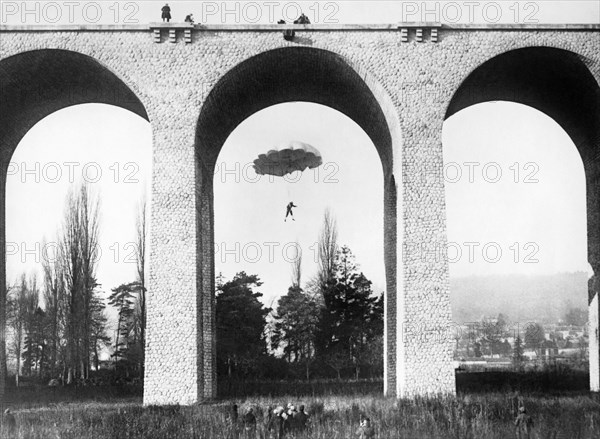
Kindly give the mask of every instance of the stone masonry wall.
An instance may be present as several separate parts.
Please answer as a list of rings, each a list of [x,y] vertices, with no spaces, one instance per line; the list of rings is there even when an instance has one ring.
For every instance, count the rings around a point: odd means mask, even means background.
[[[214,280],[201,279],[201,269],[208,273],[213,260],[203,260],[199,254],[200,240],[213,239],[207,217],[197,218],[199,182],[195,154],[195,128],[205,97],[224,74],[244,60],[271,49],[301,45],[331,51],[343,56],[353,68],[366,72],[380,88],[374,96],[389,101],[398,118],[401,138],[385,165],[394,171],[387,178],[386,202],[397,209],[397,239],[391,228],[386,228],[386,252],[394,252],[395,267],[386,267],[387,285],[396,286],[395,304],[388,297],[387,314],[398,318],[386,323],[386,390],[389,395],[409,396],[432,393],[453,393],[455,389],[451,352],[448,263],[434,251],[446,245],[446,230],[441,133],[446,109],[454,92],[471,71],[491,57],[513,49],[531,46],[557,47],[577,53],[600,83],[600,35],[597,30],[577,31],[555,30],[439,30],[439,42],[431,42],[426,30],[424,42],[416,42],[411,32],[408,42],[403,42],[400,31],[297,31],[301,43],[285,42],[279,31],[193,31],[191,44],[186,44],[181,34],[174,45],[165,39],[156,44],[151,31],[11,32],[4,28],[0,34],[0,69],[3,59],[29,50],[56,49],[74,51],[93,57],[124,81],[144,104],[153,130],[153,161],[151,243],[145,389],[144,404],[190,404],[215,395],[214,369],[206,372],[213,360],[204,358],[214,353],[214,323],[205,322],[214,292]],[[598,377],[598,364],[591,368]],[[398,200],[389,199],[396,192]]]

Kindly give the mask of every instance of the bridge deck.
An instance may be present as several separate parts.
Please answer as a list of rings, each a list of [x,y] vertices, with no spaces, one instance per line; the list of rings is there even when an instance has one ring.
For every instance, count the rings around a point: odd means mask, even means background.
[[[121,24],[115,25],[0,25],[0,32],[80,32],[129,31],[133,32],[148,31],[155,29],[192,29],[196,31],[218,31],[241,32],[245,31],[260,32],[279,31],[286,29],[313,31],[394,31],[404,28],[435,28],[452,30],[471,31],[588,31],[600,31],[600,24],[461,24],[421,23],[411,22],[409,23],[377,24],[320,24],[296,25],[292,24],[284,25],[273,24],[249,25],[231,24],[209,25],[178,23]]]

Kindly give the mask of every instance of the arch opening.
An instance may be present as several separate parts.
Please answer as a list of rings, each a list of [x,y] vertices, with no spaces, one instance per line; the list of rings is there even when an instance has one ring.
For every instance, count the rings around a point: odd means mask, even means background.
[[[213,177],[217,159],[224,143],[237,126],[254,113],[271,106],[288,102],[305,102],[324,105],[340,112],[355,122],[369,136],[380,157],[384,176],[384,256],[386,271],[386,286],[387,320],[395,319],[396,301],[396,217],[395,200],[389,201],[395,161],[400,162],[400,134],[398,118],[387,94],[370,79],[368,73],[360,74],[341,56],[325,50],[297,47],[272,50],[255,56],[243,62],[222,77],[207,97],[199,116],[196,133],[196,153],[198,264],[201,269],[198,275],[199,307],[202,311],[199,334],[203,348],[198,360],[198,369],[203,375],[199,393],[205,397],[214,397],[216,393],[215,335],[214,318],[214,295],[215,287]],[[396,366],[395,333],[384,334],[386,382],[385,394],[396,394]]]
[[[2,248],[6,248],[6,193],[7,175],[11,160],[18,145],[28,132],[39,122],[60,110],[77,105],[94,103],[111,105],[125,109],[148,121],[149,117],[142,103],[126,83],[108,68],[92,57],[77,52],[54,49],[45,49],[25,52],[0,60],[0,237]],[[1,310],[1,332],[0,343],[5,345],[6,339],[5,327],[6,279],[6,251],[0,254]],[[50,177],[54,182],[62,171],[52,162]],[[5,386],[5,369],[1,369],[0,386]],[[0,355],[5,355],[5,346],[2,347]],[[5,358],[1,358],[0,363],[5,364]]]
[[[592,269],[593,275],[589,282],[588,288],[590,331],[590,388],[596,391],[600,390],[598,330],[598,276],[600,269],[600,87],[586,65],[586,60],[573,52],[549,47],[529,47],[505,52],[481,64],[468,75],[454,94],[446,111],[446,119],[473,105],[493,101],[506,101],[525,105],[540,111],[556,122],[570,138],[577,149],[582,162],[585,175],[585,188],[587,227],[587,260]]]
[[[385,289],[385,277],[383,263],[383,174],[380,159],[369,137],[355,122],[337,111],[322,105],[303,102],[275,104],[248,117],[231,133],[219,155],[214,178],[215,228],[215,263],[217,278],[226,283],[241,271],[260,277],[262,285],[256,288],[262,295],[259,301],[274,311],[268,319],[278,314],[279,305],[285,313],[285,301],[300,297],[308,301],[321,292],[311,281],[318,273],[318,250],[316,245],[326,209],[336,219],[338,234],[338,246],[346,245],[351,251],[360,272],[371,282],[371,297],[379,297]],[[294,139],[303,141],[319,150],[323,163],[320,167],[282,177],[256,175],[252,167],[254,159],[274,147]],[[278,372],[302,378],[335,376],[335,372],[323,362],[323,345],[316,353],[316,327],[306,329],[308,342],[295,351],[286,351],[286,342],[298,339],[282,330],[284,338],[277,341],[277,349],[269,347],[265,360],[276,361],[273,357],[280,358],[283,365]],[[365,354],[357,373],[364,377],[380,376],[382,369],[382,357],[370,358]],[[219,378],[240,372],[238,367],[229,368],[222,351],[231,351],[231,345],[220,343],[217,347]],[[293,218],[284,218],[285,207],[290,200],[298,207],[293,210]],[[265,371],[261,368],[243,372],[243,376],[253,379]],[[300,263],[299,279],[292,280],[292,266],[296,262]],[[229,315],[221,306],[217,294],[217,318]],[[369,339],[369,343],[379,347],[383,339],[378,335]],[[222,325],[216,327],[219,334],[226,334],[230,325]],[[351,368],[346,364],[341,374],[350,376]]]

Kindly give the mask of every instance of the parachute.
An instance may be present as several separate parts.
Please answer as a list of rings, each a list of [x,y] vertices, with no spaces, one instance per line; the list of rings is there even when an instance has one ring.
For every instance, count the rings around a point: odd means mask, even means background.
[[[276,149],[269,150],[266,154],[261,154],[254,161],[254,168],[257,174],[262,175],[272,175],[282,177],[297,171],[301,172],[307,169],[313,169],[319,167],[322,163],[322,158],[320,153],[317,149],[310,145],[299,141],[292,141],[281,145]]]

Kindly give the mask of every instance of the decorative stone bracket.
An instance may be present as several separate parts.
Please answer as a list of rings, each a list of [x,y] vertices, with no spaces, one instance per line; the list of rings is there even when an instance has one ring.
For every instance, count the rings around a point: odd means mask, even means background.
[[[150,27],[153,33],[155,43],[162,43],[162,30],[168,31],[168,37],[170,43],[176,43],[178,33],[183,35],[184,40],[186,44],[192,43],[192,30],[194,29],[194,25],[191,23],[153,23]]]
[[[433,43],[437,43],[439,38],[438,33],[438,27],[442,26],[430,27],[423,28],[421,27],[403,27],[399,26],[401,33],[401,43],[408,43],[410,34],[413,29],[414,31],[414,41],[421,43],[425,41],[424,37],[425,37],[424,29],[429,30],[429,41]]]

